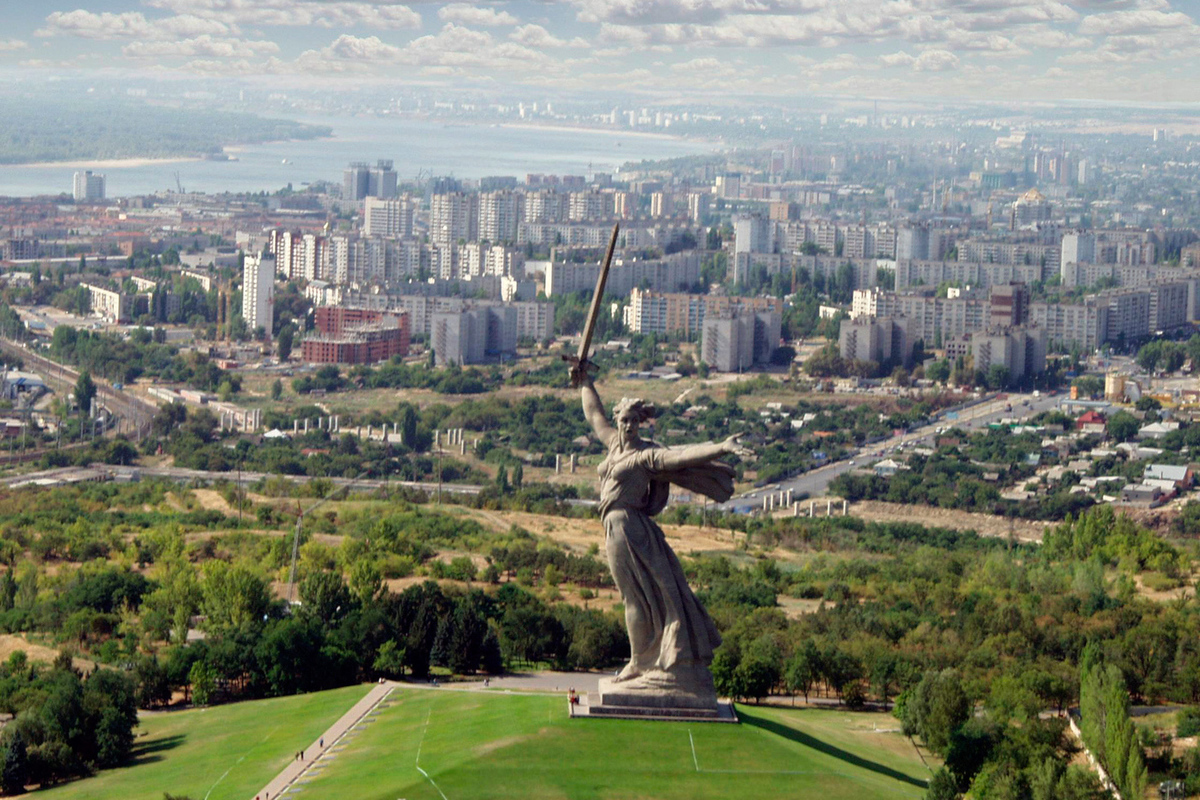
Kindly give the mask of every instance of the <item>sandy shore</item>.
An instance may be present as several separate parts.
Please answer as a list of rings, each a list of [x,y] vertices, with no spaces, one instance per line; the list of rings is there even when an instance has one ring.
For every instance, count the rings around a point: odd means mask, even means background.
[[[19,164],[8,164],[3,166],[13,168],[80,168],[84,169],[133,168],[163,164],[180,163],[202,160],[195,157],[175,157],[173,158],[127,158],[121,159],[39,162]]]

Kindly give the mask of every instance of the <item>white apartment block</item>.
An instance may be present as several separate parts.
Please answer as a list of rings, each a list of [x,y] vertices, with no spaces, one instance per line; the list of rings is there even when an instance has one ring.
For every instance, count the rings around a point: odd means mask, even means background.
[[[614,260],[606,285],[606,294],[626,295],[635,287],[645,286],[656,291],[665,292],[678,292],[700,282],[700,255],[694,251],[685,251],[654,260]],[[594,291],[600,268],[600,264],[581,264],[554,262],[546,269],[545,290],[547,297],[579,291]]]
[[[413,233],[413,222],[416,204],[412,198],[407,195],[396,199],[385,199],[369,196],[365,198],[362,232],[366,236],[380,236],[396,238],[412,237]]]
[[[243,296],[242,314],[248,330],[252,332],[261,326],[269,336],[273,331],[273,313],[275,266],[275,258],[248,252],[245,257],[242,288]]]
[[[76,202],[83,202],[101,200],[105,199],[106,193],[106,185],[105,176],[101,174],[96,174],[89,170],[75,172],[73,178],[73,197]]]
[[[445,245],[455,244],[460,241],[471,242],[478,239],[479,195],[474,193],[454,192],[442,194],[434,194],[431,198],[429,233],[431,241]]]
[[[517,237],[518,224],[522,221],[524,196],[520,193],[508,190],[481,193],[479,197],[479,209],[478,236],[480,240],[496,243],[513,242]]]
[[[610,204],[607,198],[603,193],[595,191],[570,193],[568,205],[568,221],[591,221],[608,218],[607,210]]]
[[[88,291],[91,311],[110,323],[120,323],[130,321],[133,309],[133,298],[119,292],[81,281],[80,286]]]
[[[568,212],[569,198],[568,194],[545,190],[525,193],[522,221],[530,223],[563,222],[567,220]]]

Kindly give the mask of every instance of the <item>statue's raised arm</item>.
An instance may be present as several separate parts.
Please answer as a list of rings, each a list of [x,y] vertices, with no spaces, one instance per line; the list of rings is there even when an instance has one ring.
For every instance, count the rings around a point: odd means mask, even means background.
[[[616,434],[616,430],[606,417],[603,404],[594,386],[592,379],[585,369],[581,372],[580,383],[582,405],[585,417],[598,440],[604,445],[606,449],[610,447]]]

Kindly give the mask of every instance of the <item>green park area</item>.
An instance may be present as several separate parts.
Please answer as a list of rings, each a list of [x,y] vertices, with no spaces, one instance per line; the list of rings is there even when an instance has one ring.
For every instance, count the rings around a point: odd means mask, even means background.
[[[70,782],[34,793],[39,800],[86,797],[90,800],[162,800],[165,792],[175,796],[211,800],[243,800],[254,795],[291,761],[296,751],[309,745],[368,691],[366,686],[356,685],[328,691],[183,711],[142,714],[128,766],[100,771],[93,777]]]
[[[518,695],[499,692],[398,689],[371,722],[362,723],[287,796],[300,800],[353,797],[359,800],[494,798],[713,798],[746,797],[853,799],[868,797],[922,797],[930,774],[913,744],[898,731],[895,719],[886,715],[837,711],[738,706],[741,725],[570,719],[562,695]]]

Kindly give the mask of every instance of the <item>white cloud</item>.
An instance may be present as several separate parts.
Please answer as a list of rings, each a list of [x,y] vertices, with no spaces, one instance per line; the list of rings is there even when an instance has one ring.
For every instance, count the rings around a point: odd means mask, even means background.
[[[841,53],[832,58],[814,63],[804,71],[808,74],[820,74],[828,72],[868,70],[875,67],[862,62],[857,56],[847,53]]]
[[[219,21],[185,14],[157,20],[148,20],[141,12],[112,13],[108,12],[96,13],[81,9],[68,12],[53,12],[47,16],[45,26],[35,34],[44,37],[66,35],[89,39],[106,40],[126,38],[144,40],[162,40],[201,36],[227,35],[230,31],[229,26]]]
[[[572,47],[582,49],[590,47],[589,43],[580,37],[576,37],[568,41],[555,36],[542,26],[537,24],[527,24],[517,28],[510,34],[509,38],[518,43],[529,47],[540,48]]]
[[[1084,18],[1079,25],[1079,32],[1088,35],[1107,35],[1137,33],[1176,29],[1188,29],[1196,26],[1191,17],[1181,12],[1165,12],[1157,10],[1129,10],[1097,14]]]
[[[364,61],[395,61],[399,59],[402,53],[401,48],[384,43],[377,37],[373,36],[362,38],[344,34],[336,39],[324,52],[333,58]]]
[[[442,8],[438,12],[438,17],[444,21],[483,27],[509,26],[519,24],[519,19],[506,11],[498,11],[494,8],[477,6],[466,3],[453,3]]]
[[[1039,30],[1027,31],[1021,35],[1021,43],[1029,47],[1053,49],[1074,49],[1094,46],[1094,40],[1086,37],[1074,35],[1047,27]]]
[[[228,26],[259,25],[331,28],[361,26],[379,29],[408,29],[421,27],[421,16],[406,5],[385,3],[335,1],[322,3],[317,0],[144,0],[147,6],[219,21]]]
[[[28,49],[29,46],[27,42],[20,40],[13,39],[9,40],[0,40],[0,52],[9,52]]]
[[[916,59],[912,66],[915,72],[936,72],[956,69],[959,64],[959,57],[949,51],[936,49],[922,52]]]
[[[199,37],[179,41],[133,42],[121,48],[124,55],[137,58],[152,58],[177,57],[250,58],[263,55],[278,53],[280,49],[276,43],[269,41],[251,41],[235,39],[223,39],[204,35]]]
[[[362,38],[344,34],[323,49],[306,51],[295,62],[296,69],[302,72],[356,71],[379,65],[410,66],[422,68],[433,67],[477,68],[485,72],[491,70],[517,71],[546,66],[550,60],[543,53],[514,42],[495,40],[490,33],[448,23],[438,33],[419,37],[402,46],[388,44],[373,36]]]
[[[915,56],[903,51],[879,56],[878,60],[886,66],[893,67],[908,67],[917,72],[936,72],[952,70],[957,68],[960,62],[958,56],[948,51],[939,49],[930,49]]]
[[[700,71],[705,70],[710,71],[724,68],[726,63],[714,57],[703,57],[692,59],[686,62],[677,63],[670,66],[671,71],[682,72]]]
[[[894,53],[881,55],[878,58],[880,62],[889,67],[912,66],[917,61],[916,57],[904,51]]]
[[[141,12],[129,12],[117,14],[106,12],[97,14],[81,9],[68,12],[53,12],[46,17],[46,26],[35,33],[40,36],[71,35],[89,39],[144,38],[152,35],[153,29]]]

